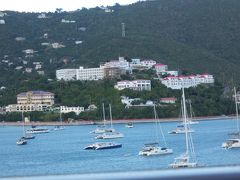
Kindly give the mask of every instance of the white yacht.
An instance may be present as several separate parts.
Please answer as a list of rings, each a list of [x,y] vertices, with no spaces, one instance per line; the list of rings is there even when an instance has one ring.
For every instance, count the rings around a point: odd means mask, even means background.
[[[157,138],[156,140],[159,141],[160,138],[158,137],[159,135],[159,129],[161,132],[161,134],[165,147],[162,147],[158,145],[161,143],[153,143],[145,144],[145,145],[139,153],[139,155],[144,156],[150,156],[161,155],[165,155],[173,153],[173,150],[169,148],[167,148],[167,146],[164,134],[163,133],[161,126],[159,121],[157,121],[157,117],[156,108],[154,104],[154,108],[155,124],[156,122],[155,126]]]
[[[186,104],[185,97],[184,88],[182,88],[182,95],[183,109],[183,113],[185,133],[185,141],[186,149],[185,153],[176,158],[175,159],[173,163],[172,163],[168,165],[172,168],[189,168],[196,167],[198,166],[195,155],[193,143],[191,134],[192,133],[188,132],[188,127],[190,130],[190,126],[191,125],[187,124],[188,119],[187,116]]]
[[[126,124],[125,127],[129,128],[133,128],[133,123],[130,122]]]
[[[238,105],[239,102],[237,102],[236,88],[234,86],[235,102],[236,114],[237,128],[237,132],[231,133],[232,136],[236,136],[235,137],[227,140],[226,142],[222,143],[222,148],[230,149],[233,148],[240,148],[240,135],[239,120]]]
[[[93,144],[91,144],[89,145],[84,148],[86,150],[92,149],[95,150],[110,149],[117,148],[121,148],[122,146],[122,144],[113,142],[97,142]]]
[[[95,137],[97,139],[111,139],[122,138],[125,136],[121,133],[117,132],[113,132],[111,133],[104,133]]]
[[[172,154],[173,152],[173,150],[165,147],[161,147],[160,148],[159,143],[152,143],[150,144],[145,144],[145,145],[139,153],[139,155],[144,156],[148,156],[161,155]]]
[[[45,128],[37,128],[36,126],[32,126],[32,128],[27,130],[26,133],[31,134],[37,134],[48,133],[51,131],[49,129]]]

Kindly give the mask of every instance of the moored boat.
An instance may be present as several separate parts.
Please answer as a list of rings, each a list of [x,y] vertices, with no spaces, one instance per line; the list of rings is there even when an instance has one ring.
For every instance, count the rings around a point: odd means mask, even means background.
[[[153,143],[149,144],[145,144],[145,145],[139,153],[139,155],[144,156],[150,156],[161,155],[172,154],[173,152],[173,150],[165,147],[160,147],[158,143]]]
[[[111,133],[104,133],[95,137],[97,139],[111,139],[122,138],[125,136],[121,133],[117,132],[113,132]]]
[[[130,122],[126,124],[125,127],[129,128],[133,128],[133,123]]]
[[[117,148],[121,148],[122,146],[122,144],[113,142],[97,142],[93,144],[91,144],[89,145],[84,148],[86,150],[92,149],[95,150],[110,149]]]
[[[19,145],[26,145],[27,143],[27,141],[23,138],[21,138],[17,140],[16,144]]]
[[[41,128],[33,127],[30,129],[26,130],[26,133],[29,134],[36,134],[49,133],[50,131],[50,130],[46,128]]]

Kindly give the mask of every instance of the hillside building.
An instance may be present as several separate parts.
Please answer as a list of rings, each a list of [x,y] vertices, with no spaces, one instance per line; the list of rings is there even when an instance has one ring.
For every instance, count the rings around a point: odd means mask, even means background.
[[[33,111],[43,111],[54,105],[54,94],[50,92],[40,91],[27,91],[29,92],[24,92],[17,95],[17,104],[11,104],[6,107],[6,112],[17,112],[26,111],[24,112]]]
[[[186,76],[180,75],[182,76],[170,76],[161,79],[161,83],[168,87],[168,88],[175,89],[181,89],[182,87],[187,88],[191,87],[195,87],[200,84],[210,84],[214,83],[214,79],[212,75],[208,74],[204,74],[200,75],[194,75]]]
[[[76,107],[72,107],[64,106],[60,106],[60,112],[63,113],[68,113],[73,112],[77,115],[78,115],[82,112],[84,112],[84,107],[78,107],[80,106]]]
[[[149,80],[142,80],[138,79],[140,80],[128,81],[121,81],[117,82],[117,84],[113,87],[116,89],[121,90],[126,89],[130,89],[138,91],[144,91],[142,90],[151,91],[151,81]]]

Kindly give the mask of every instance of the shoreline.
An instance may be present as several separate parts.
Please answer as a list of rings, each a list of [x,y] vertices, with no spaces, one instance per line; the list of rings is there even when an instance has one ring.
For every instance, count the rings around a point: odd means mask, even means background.
[[[61,125],[66,126],[71,126],[90,125],[99,125],[103,124],[103,121],[84,120],[77,120],[73,122],[61,122],[63,123],[57,122],[36,122],[34,121],[25,123],[26,126],[57,126]],[[113,120],[114,125],[115,124],[125,124],[129,122],[136,123],[148,123],[155,122],[155,119],[117,119]],[[194,120],[199,121],[216,120],[220,120],[233,119],[236,117],[234,116],[205,116],[201,117],[196,117],[192,119]],[[6,122],[0,121],[0,126],[22,126],[22,122],[21,121],[15,122]],[[161,118],[160,117],[159,122],[180,122],[181,120],[181,118]]]

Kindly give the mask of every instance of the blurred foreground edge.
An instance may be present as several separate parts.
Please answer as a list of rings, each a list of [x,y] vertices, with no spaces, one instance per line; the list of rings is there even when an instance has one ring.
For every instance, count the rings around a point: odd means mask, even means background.
[[[158,179],[163,180],[198,180],[202,179],[207,180],[205,179],[218,180],[240,180],[240,166],[228,166],[224,167],[209,167],[189,169],[169,169],[165,170],[143,171],[121,172],[102,173],[86,174],[63,175],[38,176],[19,177],[1,178],[6,179],[11,180],[9,179],[30,180],[56,180],[54,179],[61,180],[74,180],[79,179],[88,180],[92,179],[101,180],[124,180],[131,179],[129,180],[140,179],[153,180]]]

